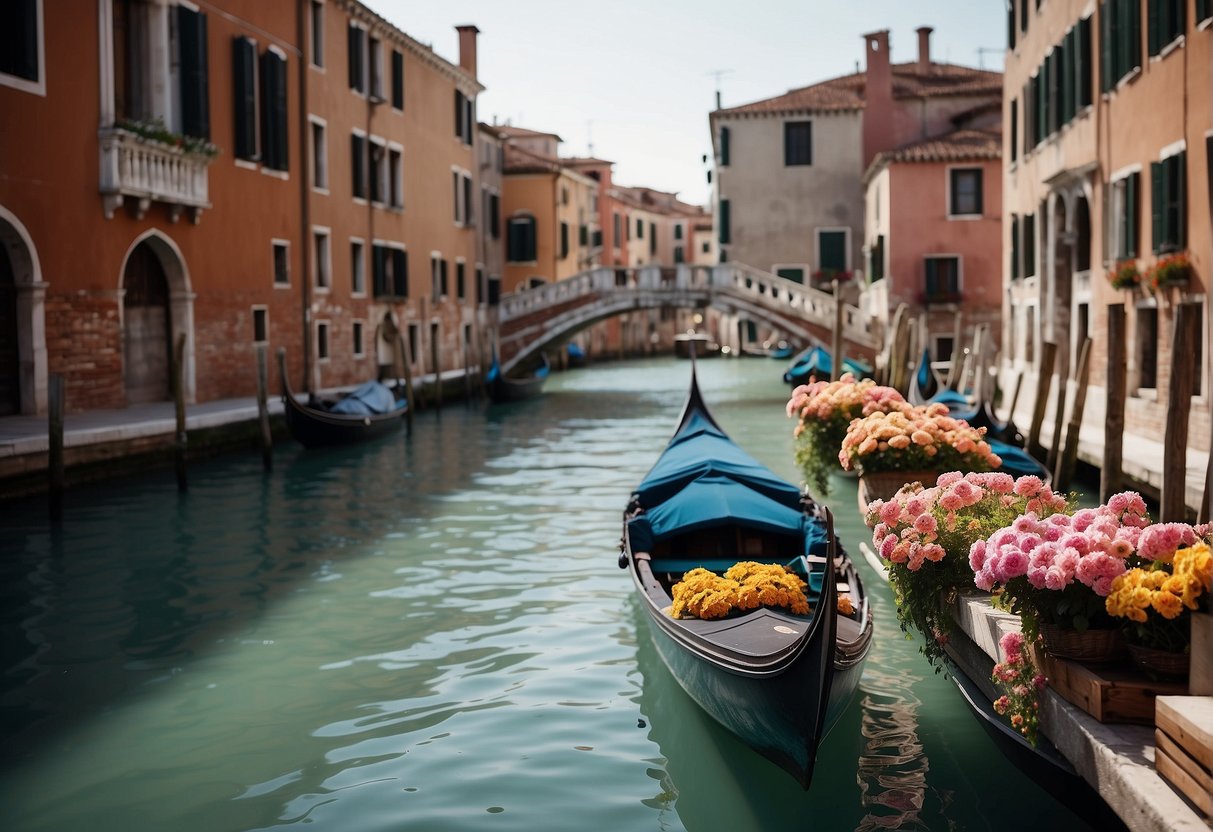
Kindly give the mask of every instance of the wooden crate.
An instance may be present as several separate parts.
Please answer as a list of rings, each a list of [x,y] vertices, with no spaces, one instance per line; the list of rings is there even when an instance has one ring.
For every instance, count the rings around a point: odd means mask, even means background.
[[[1048,678],[1050,687],[1065,699],[1103,723],[1155,724],[1155,697],[1175,695],[1182,696],[1188,692],[1185,682],[1157,682],[1147,679],[1131,667],[1096,668],[1042,654],[1037,652],[1038,666]]]
[[[1161,696],[1156,699],[1156,742],[1155,759],[1157,772],[1207,816],[1213,816],[1213,696]]]

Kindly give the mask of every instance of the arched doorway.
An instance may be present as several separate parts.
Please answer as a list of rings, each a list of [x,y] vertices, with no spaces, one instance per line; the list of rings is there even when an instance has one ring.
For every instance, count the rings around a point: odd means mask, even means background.
[[[17,310],[17,291],[14,267],[7,250],[0,245],[0,416],[21,413],[20,351],[18,338],[19,322]]]
[[[168,280],[161,260],[147,240],[137,245],[129,254],[123,273],[123,329],[124,385],[128,404],[165,400],[171,397],[170,365],[172,345],[172,327]]]

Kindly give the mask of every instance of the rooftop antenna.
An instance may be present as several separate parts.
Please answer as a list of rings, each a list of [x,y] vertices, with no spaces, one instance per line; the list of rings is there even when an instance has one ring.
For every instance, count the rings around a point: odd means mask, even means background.
[[[721,99],[721,78],[733,72],[731,69],[720,69],[711,71],[705,74],[715,77],[715,108],[718,110],[722,108]]]
[[[984,55],[987,53],[1000,54],[1006,51],[1002,48],[979,47],[975,49],[978,56],[978,69],[984,69]]]
[[[587,120],[587,156],[592,158],[594,154],[592,135],[592,119]]]

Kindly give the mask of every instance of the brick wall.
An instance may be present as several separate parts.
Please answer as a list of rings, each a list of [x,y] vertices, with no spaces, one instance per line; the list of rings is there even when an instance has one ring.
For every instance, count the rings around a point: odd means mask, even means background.
[[[65,409],[69,411],[126,407],[122,370],[122,347],[118,305],[115,293],[81,291],[68,295],[48,293],[45,302],[45,321],[47,337],[48,373],[61,374],[65,377]]]

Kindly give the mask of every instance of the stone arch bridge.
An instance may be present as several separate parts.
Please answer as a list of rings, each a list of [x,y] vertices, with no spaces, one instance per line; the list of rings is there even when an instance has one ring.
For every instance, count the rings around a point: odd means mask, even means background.
[[[830,344],[835,320],[835,299],[832,294],[740,264],[727,263],[709,267],[681,265],[672,268],[653,266],[624,269],[600,267],[566,279],[503,296],[498,312],[498,349],[503,373],[507,374],[533,359],[541,350],[561,344],[580,331],[600,321],[626,312],[664,308],[715,308],[723,312],[766,323],[806,343]],[[880,346],[880,336],[871,320],[864,319],[856,305],[844,304],[843,335],[847,354],[871,360]]]

